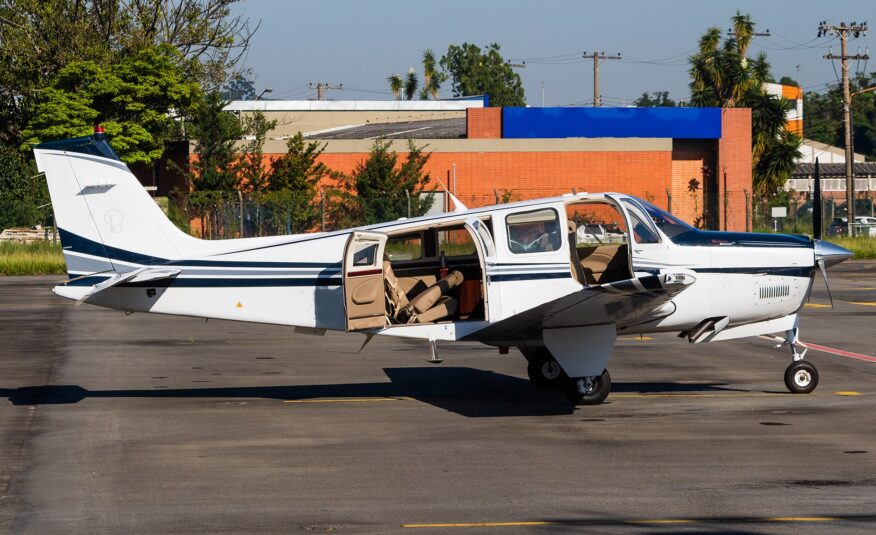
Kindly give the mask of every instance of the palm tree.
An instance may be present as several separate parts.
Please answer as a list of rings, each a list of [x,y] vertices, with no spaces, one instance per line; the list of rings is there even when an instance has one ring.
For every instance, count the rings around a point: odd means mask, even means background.
[[[772,80],[769,63],[762,52],[753,60],[748,60],[747,51],[755,32],[755,26],[749,15],[738,12],[731,19],[734,31],[722,44],[720,28],[710,28],[701,36],[697,53],[689,58],[691,83],[691,104],[700,107],[747,107],[752,109],[752,157],[754,190],[761,196],[773,196],[787,180],[794,167],[794,161],[799,155],[800,138],[785,129],[786,114],[792,105],[786,99],[767,94],[762,85]]]
[[[404,96],[406,100],[412,100],[415,94],[418,87],[419,83],[416,73],[413,67],[410,67],[405,78],[404,85]]]
[[[387,81],[389,82],[391,90],[396,100],[401,100],[401,92],[403,88],[404,83],[400,75],[394,74],[387,77]]]
[[[421,100],[426,100],[431,96],[432,99],[437,99],[441,83],[446,79],[446,75],[436,69],[437,63],[434,53],[430,48],[423,52],[423,59],[422,59],[424,74],[424,81],[420,96]]]

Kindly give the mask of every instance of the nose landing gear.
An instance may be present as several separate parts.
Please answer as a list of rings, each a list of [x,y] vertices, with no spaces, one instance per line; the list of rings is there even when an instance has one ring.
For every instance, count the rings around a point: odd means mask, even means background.
[[[797,326],[785,332],[785,339],[781,345],[788,345],[791,351],[793,362],[787,367],[784,375],[784,379],[786,386],[790,392],[797,394],[808,394],[815,390],[818,383],[819,377],[817,369],[811,362],[804,360],[805,355],[808,350],[806,346],[799,342],[799,332]]]

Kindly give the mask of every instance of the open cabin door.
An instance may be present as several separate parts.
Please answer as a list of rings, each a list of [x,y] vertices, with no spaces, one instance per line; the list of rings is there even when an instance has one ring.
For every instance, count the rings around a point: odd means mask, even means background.
[[[484,301],[485,321],[492,317],[500,317],[498,292],[491,292],[488,275],[490,268],[496,262],[496,251],[494,241],[490,232],[485,222],[476,218],[472,217],[466,220],[465,225],[467,229],[471,234],[478,251],[478,255],[480,259],[482,272],[482,289]]]
[[[350,235],[345,249],[343,267],[343,282],[346,318],[346,331],[353,331],[380,328],[386,326],[386,307],[384,283],[383,257],[387,236],[381,233],[356,231]]]
[[[628,197],[617,198],[612,196],[622,210],[629,230],[630,258],[633,271],[652,271],[670,264],[670,256],[669,244],[662,240],[660,234],[648,213],[637,201]]]

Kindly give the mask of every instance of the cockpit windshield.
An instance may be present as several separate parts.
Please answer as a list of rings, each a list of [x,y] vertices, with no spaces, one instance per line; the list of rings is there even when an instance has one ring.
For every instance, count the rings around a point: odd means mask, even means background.
[[[645,208],[655,224],[663,233],[671,239],[688,232],[697,230],[694,227],[663,210],[644,200],[637,199],[640,204]]]

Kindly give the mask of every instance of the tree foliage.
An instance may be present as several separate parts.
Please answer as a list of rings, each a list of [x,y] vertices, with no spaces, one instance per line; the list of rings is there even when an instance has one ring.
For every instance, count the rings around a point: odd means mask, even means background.
[[[120,64],[144,50],[155,50],[167,45],[175,50],[180,66],[188,77],[210,86],[218,85],[230,72],[245,51],[255,30],[244,16],[232,14],[231,7],[238,0],[0,0],[0,141],[15,146],[22,144],[21,131],[30,121],[35,102],[42,100],[41,89],[51,85],[57,74],[72,63],[90,62],[96,65]]]
[[[270,182],[270,175],[267,170],[264,161],[264,153],[263,149],[267,135],[277,124],[277,120],[268,120],[260,110],[243,117],[240,123],[242,132],[247,140],[242,146],[242,150],[235,164],[236,171],[241,183],[241,188],[253,191],[259,191],[265,189]]]
[[[747,51],[755,30],[755,25],[749,16],[738,12],[732,18],[733,32],[721,43],[721,29],[711,27],[701,36],[697,53],[690,57],[691,95],[691,105],[702,107],[749,107],[752,111],[752,142],[753,188],[756,195],[767,197],[774,195],[786,182],[794,168],[794,161],[799,155],[800,138],[785,129],[785,115],[792,105],[788,100],[768,94],[763,87],[763,83],[772,81],[769,63],[762,52],[753,60],[747,57]]]
[[[500,53],[500,46],[495,43],[490,44],[483,50],[474,44],[464,43],[460,45],[450,45],[446,54],[440,59],[440,65],[450,79],[454,96],[463,96],[489,94],[490,106],[525,106],[524,91],[520,77],[503,58]]]
[[[842,86],[838,83],[829,86],[825,93],[804,93],[804,130],[808,138],[839,147],[844,146],[844,136],[842,112]],[[854,152],[865,154],[869,158],[876,158],[876,92],[869,92],[853,96],[851,109]],[[850,91],[853,92],[876,85],[876,72],[868,75],[860,75],[850,81]]]
[[[642,96],[634,101],[634,105],[638,107],[676,107],[678,104],[673,100],[669,98],[669,91],[658,91],[653,93],[643,92]]]
[[[222,110],[227,103],[222,100],[219,92],[214,90],[208,93],[193,106],[190,136],[196,140],[195,152],[198,156],[191,164],[191,168],[187,175],[190,191],[207,191],[230,192],[235,190],[239,182],[236,164],[238,154],[235,146],[236,142],[243,134],[242,126],[236,116]]]
[[[26,161],[21,152],[14,148],[0,145],[0,208],[0,230],[11,227],[20,226],[31,226],[43,223],[49,211],[45,207],[49,202],[45,179],[41,176],[36,174],[36,170],[32,163]]]
[[[400,162],[398,154],[391,150],[391,140],[376,140],[367,159],[359,163],[350,175],[338,176],[340,189],[334,193],[339,199],[333,217],[337,224],[370,224],[389,221],[408,216],[408,203],[410,203],[410,215],[415,217],[423,214],[431,207],[433,200],[432,195],[422,195],[431,179],[428,173],[423,172],[430,155],[409,140],[407,157]]]
[[[152,164],[162,156],[167,141],[178,137],[178,122],[171,116],[172,112],[188,108],[200,93],[200,85],[188,79],[177,61],[178,51],[165,45],[160,47],[147,47],[130,56],[124,57],[117,63],[101,64],[91,61],[74,61],[62,68],[52,79],[49,86],[40,92],[32,104],[33,110],[30,121],[22,133],[25,145],[51,140],[88,135],[97,123],[101,123],[112,138],[114,148],[124,162]]]

